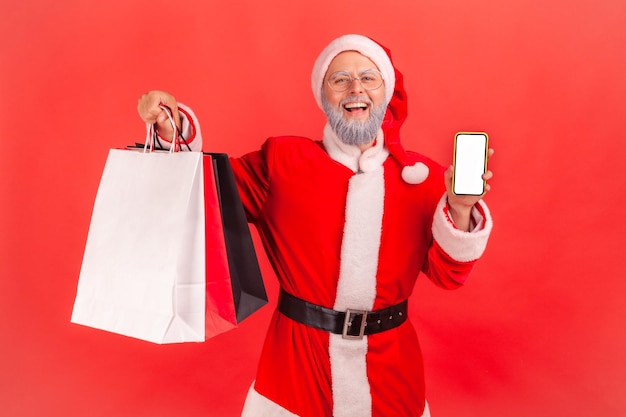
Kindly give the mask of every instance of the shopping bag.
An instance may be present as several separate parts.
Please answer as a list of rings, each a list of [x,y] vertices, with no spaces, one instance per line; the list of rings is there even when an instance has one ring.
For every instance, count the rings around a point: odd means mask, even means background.
[[[267,302],[260,272],[248,228],[227,159],[214,167],[212,156],[196,152],[145,152],[112,149],[109,153],[96,198],[82,264],[71,322],[157,343],[199,342],[235,327],[241,320]],[[215,180],[218,166],[225,167],[220,186]],[[224,191],[228,197],[221,198],[217,191]],[[229,248],[243,252],[228,254]],[[222,214],[221,210],[229,210],[229,214]],[[222,227],[225,218],[228,228]],[[245,262],[238,262],[239,255]]]
[[[232,289],[236,313],[236,319],[238,323],[266,304],[268,300],[257,259],[255,250],[247,221],[227,154],[219,153],[205,153],[205,158],[213,160],[214,176],[216,178],[218,194]],[[205,170],[205,179],[209,171]]]

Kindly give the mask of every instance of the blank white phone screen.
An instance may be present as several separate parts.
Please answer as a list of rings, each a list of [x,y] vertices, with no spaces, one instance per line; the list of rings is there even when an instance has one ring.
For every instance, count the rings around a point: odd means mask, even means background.
[[[453,193],[460,195],[481,195],[484,190],[484,183],[482,176],[485,171],[485,165],[487,138],[485,134],[459,134],[456,138],[455,154],[454,161],[455,166],[454,179],[454,186]]]

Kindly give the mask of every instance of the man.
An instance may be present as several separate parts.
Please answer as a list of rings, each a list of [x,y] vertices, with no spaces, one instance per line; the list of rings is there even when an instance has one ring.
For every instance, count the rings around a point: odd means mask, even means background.
[[[298,137],[277,137],[268,139],[260,150],[231,160],[248,220],[255,224],[281,286],[278,308],[272,319],[261,356],[256,379],[249,392],[242,416],[360,417],[428,416],[421,354],[415,331],[407,315],[407,301],[420,270],[441,288],[457,288],[463,284],[486,245],[491,228],[491,217],[480,197],[454,195],[451,191],[451,171],[416,153],[404,151],[399,140],[399,129],[406,116],[406,101],[400,72],[395,69],[385,48],[361,35],[345,35],[331,42],[316,60],[312,74],[313,94],[328,118],[321,142]],[[192,112],[165,92],[153,91],[139,98],[138,111],[145,122],[156,125],[163,139],[174,133],[160,105],[172,108],[176,122],[196,150],[202,147],[198,122]],[[488,181],[492,175],[489,171],[482,177]]]

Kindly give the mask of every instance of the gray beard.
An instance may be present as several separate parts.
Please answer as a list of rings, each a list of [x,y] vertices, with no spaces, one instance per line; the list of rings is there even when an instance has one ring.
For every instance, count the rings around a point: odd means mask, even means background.
[[[342,111],[330,106],[323,91],[322,94],[322,100],[323,108],[330,126],[341,142],[348,145],[354,145],[359,146],[369,144],[375,139],[382,124],[386,109],[386,105],[382,104],[377,107],[373,107],[373,103],[366,96],[362,97],[353,97],[349,99],[344,99],[340,104],[341,109],[347,101],[359,101],[368,103],[370,107],[370,116],[366,121],[344,119]]]

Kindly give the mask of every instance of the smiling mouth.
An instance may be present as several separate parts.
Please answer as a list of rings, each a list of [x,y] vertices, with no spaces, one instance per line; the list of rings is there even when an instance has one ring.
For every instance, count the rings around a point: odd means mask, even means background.
[[[349,112],[355,112],[364,111],[368,109],[368,104],[363,102],[351,102],[344,105],[344,109]]]

